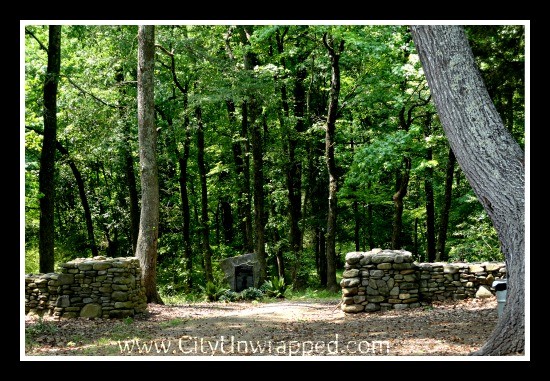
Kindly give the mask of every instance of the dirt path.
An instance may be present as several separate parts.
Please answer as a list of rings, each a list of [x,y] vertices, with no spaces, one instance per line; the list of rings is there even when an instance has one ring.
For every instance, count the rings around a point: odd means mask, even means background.
[[[76,319],[58,321],[48,317],[41,322],[35,317],[26,316],[26,355],[68,356],[267,356],[462,356],[480,348],[496,324],[497,318],[495,298],[447,303],[437,303],[429,308],[371,313],[345,314],[337,306],[339,300],[321,301],[281,301],[268,303],[198,303],[176,306],[150,305],[146,314],[122,321],[103,319],[88,320]]]

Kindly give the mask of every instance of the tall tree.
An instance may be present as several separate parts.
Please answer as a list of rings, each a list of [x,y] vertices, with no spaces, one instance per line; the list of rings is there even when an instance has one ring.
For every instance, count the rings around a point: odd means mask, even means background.
[[[473,54],[462,26],[411,26],[412,33],[443,128],[458,162],[483,207],[491,219],[497,231],[508,269],[507,300],[503,311],[494,330],[483,347],[473,355],[505,355],[524,351],[525,341],[525,201],[525,168],[524,153],[505,126],[489,95],[476,65]]]
[[[197,163],[199,171],[201,191],[201,225],[202,247],[204,263],[205,276],[207,282],[213,282],[212,259],[211,261],[212,253],[210,242],[210,233],[208,211],[208,204],[207,171],[204,156],[205,147],[204,136],[204,131],[202,117],[202,111],[200,107],[195,107],[195,113],[197,120],[197,155],[198,153]]]
[[[156,281],[156,271],[159,219],[159,192],[157,158],[157,133],[154,121],[154,73],[155,51],[155,27],[150,25],[140,25],[138,32],[138,116],[140,163],[142,197],[139,232],[137,244],[136,255],[140,262],[148,303],[164,304],[157,290]]]
[[[323,42],[329,54],[331,65],[331,78],[330,95],[327,115],[325,145],[325,157],[329,178],[328,214],[326,238],[327,276],[327,288],[331,291],[336,291],[340,288],[336,281],[336,236],[337,204],[338,178],[334,151],[335,143],[335,127],[338,110],[338,104],[340,89],[340,69],[339,62],[340,56],[344,50],[344,45],[345,41],[341,39],[338,47],[334,48],[335,40],[326,33],[323,36]]]
[[[57,136],[57,101],[61,56],[61,25],[49,25],[48,62],[44,84],[43,102],[44,134],[40,164],[39,180],[40,204],[39,268],[42,273],[54,272],[54,235],[55,231],[54,216],[55,186],[55,156]]]

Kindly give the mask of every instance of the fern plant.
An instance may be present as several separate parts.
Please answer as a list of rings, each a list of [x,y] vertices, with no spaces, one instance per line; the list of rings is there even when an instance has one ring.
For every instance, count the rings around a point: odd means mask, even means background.
[[[210,302],[218,301],[220,298],[228,289],[222,286],[209,281],[210,282],[207,282],[205,286],[200,286],[202,292],[205,296],[206,300]]]
[[[283,277],[272,276],[270,280],[267,280],[264,284],[262,288],[264,289],[267,296],[272,297],[279,298],[283,298],[288,286],[286,285]]]

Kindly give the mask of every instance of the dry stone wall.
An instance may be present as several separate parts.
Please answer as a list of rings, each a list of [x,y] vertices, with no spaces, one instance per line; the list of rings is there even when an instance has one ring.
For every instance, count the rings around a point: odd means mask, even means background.
[[[62,264],[60,273],[34,274],[25,274],[25,314],[32,313],[41,315],[45,313],[64,318],[84,317],[91,318],[122,318],[146,311],[147,305],[144,285],[142,280],[140,264],[138,259],[134,257],[121,257],[115,258],[98,256],[93,258],[81,258]]]
[[[345,270],[340,284],[342,288],[342,299],[341,308],[344,312],[355,313],[364,311],[369,312],[382,310],[414,308],[429,304],[433,301],[455,300],[473,297],[483,297],[492,296],[495,292],[491,285],[493,281],[504,278],[506,274],[505,264],[501,262],[467,263],[415,263],[410,252],[403,250],[390,250],[374,249],[367,252],[351,252],[346,255]]]

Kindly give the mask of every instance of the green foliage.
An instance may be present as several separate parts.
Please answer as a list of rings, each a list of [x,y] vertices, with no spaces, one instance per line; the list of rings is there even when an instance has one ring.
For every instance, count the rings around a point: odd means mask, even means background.
[[[245,253],[242,207],[248,202],[253,206],[252,190],[243,192],[245,166],[251,173],[250,128],[243,137],[243,101],[254,101],[261,107],[255,122],[262,123],[263,167],[266,219],[265,228],[268,275],[277,274],[277,255],[285,260],[284,285],[271,283],[284,297],[324,297],[319,277],[318,238],[326,228],[328,178],[324,156],[325,125],[330,83],[330,62],[321,37],[327,31],[336,41],[345,40],[345,50],[341,56],[341,94],[334,149],[339,178],[337,237],[338,267],[342,266],[345,253],[355,250],[356,228],[360,250],[391,247],[396,181],[407,172],[404,157],[410,160],[408,192],[403,201],[403,243],[416,255],[426,251],[426,195],[423,187],[430,169],[434,193],[437,230],[444,196],[445,166],[449,147],[436,114],[427,129],[424,115],[436,112],[432,103],[424,103],[430,93],[406,25],[255,25],[247,38],[240,26],[218,25],[161,25],[156,30],[156,43],[172,53],[172,58],[157,48],[155,72],[155,106],[165,114],[164,118],[157,111],[160,202],[157,285],[165,303],[178,304],[207,299],[238,301],[245,297],[221,287],[223,275],[217,261]],[[130,197],[126,167],[130,158],[140,195],[138,140],[136,113],[137,72],[136,25],[68,25],[63,28],[60,89],[58,96],[58,138],[81,173],[90,206],[95,238],[101,254],[111,256],[133,256],[130,229]],[[522,146],[525,140],[524,69],[525,53],[524,26],[467,26],[466,30],[488,89],[509,130]],[[25,272],[38,272],[39,202],[39,176],[42,136],[34,130],[42,129],[43,85],[48,56],[32,36],[25,34],[25,125],[33,127],[20,136],[25,140]],[[496,234],[459,167],[456,168],[447,244],[450,260],[485,260],[501,258]],[[68,158],[58,153],[56,160],[55,241],[56,263],[91,255],[82,204]],[[204,125],[210,238],[215,284],[205,285],[200,210],[201,194],[197,164],[195,110],[200,105]],[[297,255],[291,250],[287,171],[291,168],[290,145],[294,145],[294,161],[300,170],[301,228],[304,243]],[[180,178],[186,133],[191,141],[186,169],[190,238],[184,241]],[[307,108],[303,118],[297,114],[298,82],[302,81]],[[243,70],[244,53],[253,52],[258,60],[255,70]],[[40,41],[47,43],[47,26],[26,25]],[[178,82],[187,87],[188,105],[174,82],[170,64],[173,56]],[[231,237],[226,240],[222,205],[229,205]],[[191,272],[183,258],[184,247],[191,250]],[[239,150],[247,164],[237,168]],[[228,112],[229,102],[236,108],[233,115]],[[402,124],[410,112],[410,126]],[[287,105],[282,102],[283,89],[287,96]],[[301,132],[295,129],[303,121]]]
[[[25,333],[31,336],[45,335],[49,335],[54,334],[59,330],[56,324],[52,322],[44,321],[43,317],[40,316],[37,323],[31,324],[25,328]]]
[[[261,289],[251,287],[248,288],[240,292],[240,299],[249,301],[260,300],[264,297],[264,294]]]
[[[232,302],[234,302],[240,299],[241,296],[240,293],[227,289],[224,293],[220,296],[219,301]]]
[[[504,261],[504,257],[501,251],[497,234],[488,216],[483,210],[477,213],[469,215],[465,221],[457,224],[456,228],[453,233],[453,238],[450,242],[449,261],[464,262],[493,261]]]
[[[268,297],[281,298],[281,299],[285,297],[285,293],[287,289],[287,286],[283,277],[274,276],[269,280],[265,281],[261,288],[260,288]]]
[[[204,296],[205,300],[211,302],[218,301],[220,298],[228,289],[225,287],[216,283],[211,282],[207,282],[205,286],[199,286]]]
[[[310,300],[325,299],[332,300],[336,299],[341,298],[341,291],[332,292],[323,288],[315,287],[308,287],[302,290],[298,290],[290,289],[286,294],[286,298],[290,300]]]

